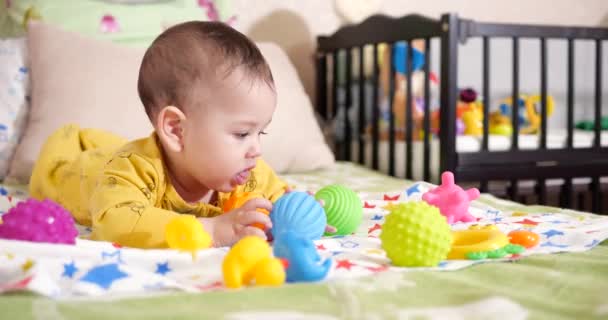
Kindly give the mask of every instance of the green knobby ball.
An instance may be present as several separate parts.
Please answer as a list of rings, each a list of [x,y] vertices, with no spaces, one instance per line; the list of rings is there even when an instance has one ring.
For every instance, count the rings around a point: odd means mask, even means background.
[[[336,233],[325,235],[348,235],[357,230],[362,221],[363,209],[361,201],[357,194],[352,190],[342,185],[329,185],[319,190],[315,195],[316,200],[324,200],[324,207],[327,217],[327,224],[336,227],[337,231]]]
[[[388,214],[380,234],[381,245],[394,265],[405,267],[427,267],[436,266],[445,259],[451,248],[452,240],[452,235],[450,227],[446,220],[437,207],[432,206],[423,201],[416,201],[393,205]]]

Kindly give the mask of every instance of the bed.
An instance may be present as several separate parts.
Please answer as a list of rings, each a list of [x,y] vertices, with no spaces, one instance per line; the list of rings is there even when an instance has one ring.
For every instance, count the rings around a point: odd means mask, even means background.
[[[333,261],[329,277],[320,282],[288,284],[275,288],[256,287],[231,290],[224,289],[219,266],[228,248],[211,249],[199,252],[195,261],[189,253],[167,250],[142,250],[122,247],[108,242],[95,242],[85,239],[91,230],[79,225],[80,237],[75,246],[42,244],[0,239],[0,319],[109,319],[119,317],[133,319],[178,318],[243,319],[363,319],[388,318],[519,319],[604,318],[608,316],[608,304],[605,298],[608,284],[608,217],[575,210],[525,205],[484,193],[470,205],[479,225],[495,225],[502,231],[525,229],[538,233],[542,239],[539,245],[520,254],[497,259],[473,260],[447,260],[432,268],[400,268],[392,266],[381,248],[378,237],[390,204],[420,200],[423,193],[436,185],[417,179],[396,178],[350,161],[336,161],[315,119],[312,106],[286,54],[275,44],[259,43],[260,48],[268,60],[277,83],[278,107],[265,150],[266,159],[294,189],[314,191],[331,184],[342,184],[354,190],[360,197],[364,212],[363,222],[354,234],[342,237],[325,237],[315,243],[320,255]],[[127,136],[136,136],[149,133],[145,117],[130,84],[136,77],[141,51],[119,47],[80,36],[43,23],[30,25],[28,33],[28,59],[16,58],[11,62],[18,72],[27,59],[35,85],[31,93],[31,103],[18,112],[28,114],[25,126],[7,132],[20,136],[5,169],[0,191],[0,211],[3,215],[18,202],[28,198],[27,177],[38,145],[46,134],[64,121],[105,128]],[[28,94],[26,77],[11,77],[13,86]],[[470,224],[454,224],[454,229],[469,228]],[[100,87],[113,93],[99,95]],[[81,86],[92,81],[98,86]]]
[[[502,261],[483,261],[470,266],[457,264],[428,269],[390,268],[377,252],[376,230],[370,231],[378,221],[375,209],[366,209],[365,220],[355,236],[344,238],[325,238],[316,243],[322,256],[334,256],[335,266],[329,279],[321,283],[291,284],[276,288],[250,288],[227,292],[217,284],[219,274],[210,270],[215,263],[211,257],[223,251],[203,254],[194,265],[188,253],[147,252],[118,249],[103,243],[96,246],[86,243],[80,244],[86,253],[67,247],[48,249],[32,259],[43,265],[29,269],[29,275],[38,274],[38,280],[30,281],[30,294],[17,292],[0,296],[1,318],[11,319],[58,318],[64,319],[91,318],[99,319],[121,317],[140,319],[175,317],[182,319],[198,318],[227,319],[280,319],[399,318],[462,319],[474,316],[485,319],[601,319],[608,314],[604,293],[608,290],[608,243],[602,240],[608,237],[608,219],[579,212],[536,206],[525,206],[484,194],[474,207],[481,212],[490,210],[491,214],[480,221],[493,223],[502,217],[507,221],[547,221],[531,228],[545,234],[540,248],[555,251],[572,251],[558,254],[527,253],[523,256]],[[386,203],[384,196],[415,195],[411,188],[422,190],[425,183],[392,178],[355,164],[339,162],[332,168],[299,174],[284,175],[286,180],[303,190],[314,190],[329,183],[344,183],[359,192],[368,205]],[[122,259],[120,270],[137,280],[116,279],[106,291],[75,284],[87,274],[86,268]],[[5,186],[6,194],[24,198],[23,187]],[[13,260],[20,272],[25,259],[24,255],[15,254]],[[6,252],[0,252],[5,277],[7,268]],[[3,242],[2,251],[20,246]],[[160,277],[153,278],[166,270],[158,265],[173,269]],[[570,242],[570,247],[551,247]],[[502,224],[501,228],[512,228],[513,224]],[[64,250],[60,258],[54,250]],[[0,202],[6,207],[6,195]],[[542,231],[545,223],[548,231]]]
[[[601,213],[605,213],[605,178],[608,173],[607,153],[608,147],[606,104],[602,102],[608,90],[603,79],[608,29],[541,25],[501,24],[464,19],[455,14],[444,14],[439,20],[414,14],[401,17],[373,16],[358,24],[345,26],[332,34],[319,36],[317,42],[317,110],[325,122],[338,159],[356,162],[393,176],[437,182],[442,171],[452,171],[460,182],[478,186],[482,191],[520,201],[532,194],[531,202]],[[519,108],[511,108],[511,101],[518,101]]]

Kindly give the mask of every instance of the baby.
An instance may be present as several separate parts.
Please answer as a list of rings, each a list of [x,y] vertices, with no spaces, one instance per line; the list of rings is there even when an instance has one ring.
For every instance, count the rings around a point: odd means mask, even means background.
[[[164,234],[166,223],[180,214],[193,214],[212,237],[214,247],[230,245],[248,234],[266,238],[265,232],[251,225],[258,222],[268,229],[272,226],[269,217],[255,209],[272,210],[272,203],[286,191],[286,185],[261,158],[260,140],[271,120],[276,106],[276,94],[271,70],[256,45],[241,33],[221,23],[209,22],[187,22],[168,29],[153,42],[144,55],[139,74],[138,92],[155,131],[148,137],[130,142],[106,132],[93,129],[82,129],[75,125],[67,125],[53,133],[43,147],[31,177],[30,194],[37,199],[49,198],[66,207],[80,224],[92,227],[91,239],[109,241],[131,247],[148,248],[167,247]],[[220,207],[232,194],[252,191],[264,197],[251,200],[238,209],[223,214]]]

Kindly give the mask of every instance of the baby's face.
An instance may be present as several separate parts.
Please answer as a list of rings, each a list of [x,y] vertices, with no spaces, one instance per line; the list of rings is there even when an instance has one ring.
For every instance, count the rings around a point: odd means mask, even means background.
[[[200,93],[200,102],[205,107],[195,108],[188,114],[184,134],[184,162],[190,176],[203,186],[210,189],[222,192],[230,192],[238,185],[244,184],[249,177],[250,171],[254,168],[257,159],[262,153],[260,141],[272,118],[276,105],[276,95],[273,89],[262,80],[252,80],[242,74],[239,70],[236,70],[218,86]]]

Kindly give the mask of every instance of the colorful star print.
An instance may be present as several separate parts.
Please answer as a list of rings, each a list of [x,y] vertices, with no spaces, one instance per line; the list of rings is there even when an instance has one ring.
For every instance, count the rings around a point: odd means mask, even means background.
[[[535,226],[539,224],[540,223],[526,218],[520,221],[514,222],[519,224],[530,225]]]
[[[63,265],[64,269],[62,276],[63,277],[73,278],[74,274],[78,271],[78,269],[73,261],[69,264],[65,264]]]
[[[344,268],[345,269],[350,270],[352,266],[354,266],[356,265],[350,262],[350,261],[346,259],[341,259],[343,260],[337,260],[337,264],[336,269]]]
[[[368,229],[368,234],[373,232],[377,230],[381,230],[381,225],[376,223],[377,224],[375,224],[371,227]]]
[[[400,196],[398,195],[394,196],[390,196],[386,194],[383,197],[384,201],[396,201],[398,200]]]
[[[565,245],[555,244],[550,241],[541,244],[541,247],[550,247],[563,248],[567,248],[568,246],[569,245]]]
[[[341,241],[340,243],[341,247],[349,249],[352,249],[358,247],[359,245],[358,243],[350,240],[346,240],[348,241]]]
[[[168,262],[164,262],[166,263],[157,263],[157,267],[155,273],[162,275],[164,275],[169,272],[171,271],[171,269]]]
[[[419,187],[420,186],[419,184],[415,184],[415,185],[411,187],[406,190],[406,193],[408,197],[415,193],[420,192]]]
[[[564,235],[564,233],[560,231],[552,229],[542,233],[543,234],[548,238],[550,238],[557,235]]]
[[[110,259],[110,260],[115,258],[118,263],[124,263],[121,256],[121,250],[117,250],[111,253],[105,252],[105,251],[101,253],[102,260]]]
[[[26,262],[21,265],[23,272],[26,272],[30,269],[35,265],[35,262],[33,260],[29,259],[27,259]]]
[[[93,283],[106,290],[109,289],[113,282],[120,279],[128,277],[128,275],[120,270],[117,263],[111,263],[91,268],[79,281]]]

